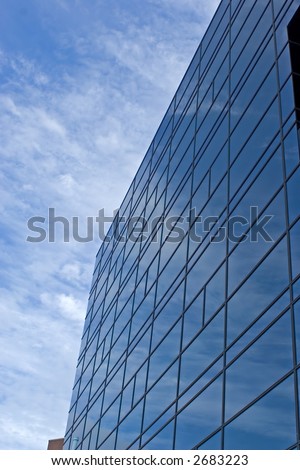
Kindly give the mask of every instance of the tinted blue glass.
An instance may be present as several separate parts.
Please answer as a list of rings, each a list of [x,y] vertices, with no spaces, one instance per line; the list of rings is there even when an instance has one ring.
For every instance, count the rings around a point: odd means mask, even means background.
[[[282,87],[291,73],[291,68],[290,53],[289,48],[287,43],[285,47],[278,58],[278,71],[279,75],[280,87]]]
[[[300,267],[300,222],[298,221],[290,231],[291,247],[292,270],[293,277],[294,278],[299,275]]]
[[[97,438],[98,431],[98,427],[96,424],[92,430],[90,434],[90,439],[88,449],[94,449],[96,448]]]
[[[205,291],[205,308],[204,321],[207,322],[211,317],[225,301],[225,287],[226,289],[225,278],[226,273],[225,266],[225,262],[206,286]]]
[[[147,393],[145,405],[145,409],[144,420],[143,425],[145,429],[166,410],[170,404],[176,399],[178,367],[178,361],[169,369],[167,371],[162,377]],[[150,369],[151,367],[151,360],[150,362]]]
[[[146,381],[148,369],[148,363],[145,363],[138,371],[134,377],[134,392],[133,397],[132,404],[136,404],[141,398],[145,393],[146,389]]]
[[[153,326],[152,349],[154,349],[172,327],[177,323],[179,318],[182,313],[183,309],[184,282],[182,282],[174,292],[170,292],[170,296],[168,295],[167,301],[156,310],[155,314],[155,318]]]
[[[132,442],[136,439],[140,432],[143,407],[142,408],[143,403],[141,401],[140,404],[135,407],[131,412],[121,423],[118,428],[117,434],[116,449],[125,449],[129,447]]]
[[[172,449],[173,447],[174,422],[175,421],[172,421],[149,442],[142,447],[145,450],[159,450]]]
[[[206,283],[223,262],[225,256],[226,246],[224,237],[220,242],[216,243],[210,243],[205,251],[201,253],[199,261],[195,262],[195,258],[192,258],[192,260],[189,264],[189,268],[192,267],[188,274],[187,285],[187,302],[189,302],[199,293]],[[201,245],[197,244],[198,251],[201,251]]]
[[[247,21],[247,18],[251,12],[253,7],[253,4],[249,4],[247,1],[243,0],[242,1],[236,0],[232,0],[232,25],[231,29],[232,35],[232,42],[234,42],[238,34],[240,34],[240,31],[244,25],[245,21]]]
[[[224,345],[224,313],[222,310],[192,342],[184,351],[182,354],[181,362],[180,383],[180,391],[182,392],[194,380],[209,367],[214,360],[217,359]]]
[[[295,125],[285,138],[284,142],[285,162],[287,175],[289,175],[291,171],[295,168],[296,165],[299,164],[299,144],[297,130],[296,126]]]
[[[224,145],[213,164],[210,171],[210,191],[213,192],[216,187],[221,180],[222,180],[224,176],[227,171],[228,163],[228,145]]]
[[[73,430],[70,444],[71,448],[80,448],[81,443],[80,442],[80,438],[82,438],[85,424],[85,416],[79,421],[81,422],[76,423],[76,425]]]
[[[149,352],[151,334],[150,333],[150,326],[143,334],[137,343],[134,343],[134,347],[129,347],[130,352],[127,360],[125,380],[125,383],[131,379],[134,374],[138,371],[137,379],[141,379],[143,385],[144,381],[144,375],[145,369],[142,373],[140,369],[144,364]],[[135,396],[137,392],[135,389]]]
[[[130,380],[130,381],[124,389],[123,388],[121,402],[120,416],[121,420],[131,409],[132,408],[133,396],[135,380],[134,378]]]
[[[257,268],[230,300],[228,304],[228,325],[227,334],[228,342],[232,341],[245,328],[266,308],[271,301],[285,289],[288,283],[288,272],[286,239],[283,239],[279,244]],[[235,271],[233,265],[228,273],[232,276]]]
[[[268,450],[277,449],[286,449],[296,441],[296,429],[294,401],[294,382],[293,377],[290,377],[266,395],[225,428],[225,449],[264,449]]]
[[[226,373],[226,419],[229,418],[257,397],[269,387],[288,372],[289,372],[293,365],[290,312],[288,311],[285,315],[269,328],[269,330],[262,336],[229,367]]]
[[[300,363],[300,302],[298,301],[294,306],[294,311],[295,331],[296,341],[297,359],[297,363]]]
[[[300,214],[299,203],[299,199],[300,177],[300,170],[299,167],[289,180],[287,184],[288,197],[289,217],[290,223],[292,223]]]
[[[149,442],[144,446],[143,447],[144,450],[152,450],[150,449],[157,450],[172,449],[173,447],[174,420],[172,421]]]
[[[281,97],[282,117],[283,121],[285,121],[294,110],[294,92],[292,79],[291,78],[287,80],[280,93]]]
[[[198,447],[199,450],[216,450],[221,449],[221,433],[219,432],[209,439],[203,443],[203,444]]]
[[[225,35],[228,28],[229,16],[229,7],[228,2],[224,1],[220,5],[217,12],[212,21],[211,26],[204,37],[202,42],[201,65],[201,70],[204,71],[211,60],[212,55],[214,55],[216,50],[220,45],[222,41],[222,37]]]
[[[290,3],[291,3],[290,0],[273,0],[274,12],[275,16],[277,17],[277,15],[285,8],[283,7]]]
[[[239,69],[233,69],[232,77],[236,77],[237,85],[238,85],[233,95],[234,97],[231,110],[231,127],[233,128],[241,116],[247,105],[248,105],[254,94],[267,76],[273,65],[275,57],[274,52],[274,46],[271,40],[269,41],[263,51],[260,52],[258,58],[245,74],[242,80],[240,80],[240,76]]]
[[[183,408],[188,402],[192,401],[193,397],[199,392],[204,389],[218,377],[220,376],[222,371],[223,367],[224,360],[222,355],[218,355],[219,359],[214,360],[207,368],[203,370],[199,377],[194,380],[184,391],[180,393],[178,401],[178,409]]]
[[[206,142],[202,145],[204,141],[200,132],[201,144],[201,149],[200,153],[196,158],[200,160],[199,163],[201,170],[203,176],[211,165],[213,161],[217,158],[224,147],[225,143],[228,138],[228,126],[229,124],[228,119],[228,115],[223,114],[223,118],[219,122],[214,132]],[[197,145],[196,148],[197,151]]]
[[[163,413],[160,417],[155,419],[151,425],[146,428],[144,425],[144,429],[141,441],[142,442],[142,446],[146,445],[148,446],[149,441],[153,439],[157,434],[161,432],[161,431],[174,416],[175,412],[175,405],[171,405],[165,413]],[[173,434],[171,431],[172,441],[171,443],[170,441],[170,447],[168,448],[172,448],[173,444]]]
[[[192,121],[194,114],[196,110],[197,96],[195,96],[186,112],[182,117],[179,125],[173,133],[172,143],[171,147],[173,155],[178,147],[178,146],[182,139],[186,139],[184,144],[186,148],[187,147],[194,135],[194,129],[195,125],[190,127],[189,127]],[[183,155],[182,151],[180,155]]]
[[[183,348],[191,340],[204,324],[204,289],[200,294],[192,303],[185,312],[184,315],[183,341]]]
[[[183,270],[186,262],[187,242],[187,237],[180,243],[173,255],[164,267],[162,262],[162,267],[160,271],[159,279],[157,291],[157,300],[160,301],[166,293],[172,286],[179,272]],[[173,246],[176,247],[177,243],[166,242],[164,246],[165,251],[171,250],[171,255],[173,250]]]
[[[298,298],[300,294],[300,279],[298,279],[294,282],[293,287],[293,293],[294,299]]]
[[[176,107],[181,102],[184,95],[190,97],[194,89],[198,82],[198,70],[200,59],[200,46],[196,52],[188,69],[185,75],[180,84],[176,93]]]
[[[274,100],[277,92],[276,85],[276,81],[275,68],[273,71],[268,77],[253,100],[249,105],[246,112],[239,121],[232,135],[231,144],[231,156],[232,160],[241,152],[248,139],[251,132],[255,132],[257,126],[262,118],[262,117]],[[265,127],[269,127],[268,134],[273,136],[279,127],[278,108],[274,108],[268,112],[268,123]],[[263,147],[264,143],[268,144],[268,141],[257,141]]]
[[[226,359],[228,363],[235,357],[247,346],[268,326],[289,306],[290,300],[290,294],[288,289],[282,296],[255,321],[251,323],[249,327],[243,335],[233,345],[226,353]]]
[[[147,387],[149,388],[159,378],[162,373],[166,371],[169,366],[173,363],[176,358],[178,354],[180,338],[180,334],[181,326],[179,321],[172,329],[168,334],[156,347],[152,352],[150,359],[150,365],[149,370]]]
[[[234,40],[231,51],[232,64],[234,64],[233,69],[234,72],[232,76],[232,90],[238,85],[237,75],[238,76],[237,70],[239,70],[240,77],[246,70],[252,58],[259,53],[262,48],[270,38],[270,33],[268,33],[271,29],[271,15],[270,3],[266,0],[257,2],[254,8],[253,5],[251,11],[246,19],[246,23],[247,27],[243,24],[235,41],[234,39],[234,34],[232,40]],[[257,39],[258,35],[263,40],[264,38],[264,43],[258,44]],[[246,8],[242,8],[240,12],[246,12]],[[273,50],[273,61],[274,59],[274,48]],[[269,3],[268,7],[265,5]],[[245,2],[246,7],[247,2]]]
[[[274,243],[285,231],[285,219],[282,215],[285,209],[284,202],[284,193],[283,189],[263,213],[258,213],[256,207],[261,208],[265,204],[256,205],[255,202],[247,204],[240,206],[240,211],[238,207],[234,214],[237,214],[236,223],[232,215],[232,220],[234,224],[232,227],[232,241],[231,245],[234,250],[230,256],[229,262],[230,268],[230,273],[229,288],[231,292],[255,266],[272,247]],[[237,239],[247,232],[247,238],[237,245]],[[263,230],[259,232],[255,231],[259,226],[263,226]],[[261,195],[263,193],[256,193]]]
[[[176,434],[176,449],[190,449],[203,439],[207,435],[215,429],[221,424],[221,416],[222,378],[220,377],[207,388],[188,405],[177,417]]]

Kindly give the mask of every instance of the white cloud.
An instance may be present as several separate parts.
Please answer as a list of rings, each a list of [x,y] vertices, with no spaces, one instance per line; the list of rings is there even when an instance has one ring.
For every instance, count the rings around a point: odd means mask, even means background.
[[[84,244],[73,242],[63,243],[58,226],[56,243],[26,243],[27,235],[34,235],[27,229],[27,220],[35,215],[45,217],[43,228],[47,229],[48,207],[55,207],[56,214],[69,218],[78,215],[83,227],[87,216],[96,216],[102,207],[110,214],[121,202],[182,75],[193,53],[210,14],[204,1],[185,1],[186,12],[180,6],[180,2],[156,2],[147,0],[139,12],[117,1],[111,10],[100,1],[98,6],[108,19],[79,2],[70,8],[70,2],[60,0],[50,5],[40,4],[35,10],[45,31],[45,42],[53,38],[52,51],[56,61],[47,63],[47,50],[43,59],[32,58],[26,48],[15,53],[4,49],[0,50],[0,61],[6,73],[0,92],[1,160],[0,179],[1,247],[1,346],[0,449],[46,449],[47,439],[64,435],[75,367],[95,256],[100,240]],[[198,3],[202,13],[191,22],[190,12],[195,10]],[[143,15],[146,7],[149,15]]]

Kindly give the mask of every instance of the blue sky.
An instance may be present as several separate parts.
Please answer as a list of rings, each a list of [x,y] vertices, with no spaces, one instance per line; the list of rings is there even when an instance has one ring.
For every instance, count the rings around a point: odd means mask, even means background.
[[[1,259],[0,400],[0,449],[45,449],[48,438],[63,437],[95,256],[100,243],[97,238],[89,243],[64,242],[58,229],[55,243],[30,243],[25,239],[31,234],[27,227],[27,220],[35,215],[47,218],[48,208],[55,208],[56,215],[67,217],[78,216],[80,230],[84,236],[86,216],[96,217],[102,207],[108,215],[119,206],[149,144],[189,62],[219,2],[215,0],[54,0],[47,2],[35,0],[2,0],[0,20],[0,123],[1,135],[0,158]]]

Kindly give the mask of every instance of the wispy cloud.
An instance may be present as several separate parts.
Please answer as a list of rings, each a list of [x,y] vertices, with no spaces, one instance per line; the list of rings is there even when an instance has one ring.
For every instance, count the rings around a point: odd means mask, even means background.
[[[120,204],[182,75],[192,56],[217,2],[190,1],[186,2],[146,0],[141,8],[141,2],[97,2],[73,2],[58,0],[49,5],[27,2],[24,13],[3,7],[12,29],[0,44],[1,164],[0,172],[1,250],[1,340],[0,449],[44,449],[48,439],[62,436],[65,428],[72,384],[95,255],[99,245],[99,240],[87,244],[63,243],[58,227],[56,243],[28,243],[27,219],[36,215],[47,218],[48,208],[55,207],[57,215],[79,217],[84,234],[86,216],[95,216],[103,206],[109,215]],[[29,23],[32,29],[32,36],[24,34]]]

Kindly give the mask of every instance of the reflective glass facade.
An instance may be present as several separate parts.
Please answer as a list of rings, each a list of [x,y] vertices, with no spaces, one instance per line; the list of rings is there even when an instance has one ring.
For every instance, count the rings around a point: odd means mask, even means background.
[[[300,242],[299,96],[300,2],[296,0],[223,0],[220,5],[172,101],[97,256],[65,438],[65,449],[299,449],[300,353]]]

